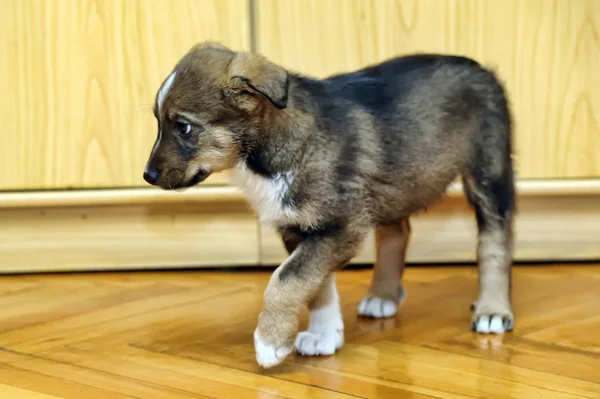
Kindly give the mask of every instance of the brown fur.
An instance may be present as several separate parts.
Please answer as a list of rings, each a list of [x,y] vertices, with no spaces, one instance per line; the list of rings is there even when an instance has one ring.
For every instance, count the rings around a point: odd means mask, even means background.
[[[209,174],[229,169],[263,220],[277,227],[290,256],[274,273],[265,292],[257,333],[261,342],[287,356],[297,330],[298,314],[305,304],[313,311],[333,295],[323,284],[355,255],[369,230],[376,227],[378,257],[369,296],[397,301],[403,296],[400,283],[410,230],[408,218],[441,198],[450,182],[462,175],[468,199],[475,208],[479,229],[480,296],[473,319],[473,328],[485,333],[495,316],[501,317],[505,330],[513,329],[510,299],[511,231],[514,202],[510,113],[504,91],[494,74],[468,58],[436,55],[415,55],[393,59],[355,72],[319,80],[293,73],[257,54],[232,51],[216,43],[203,43],[191,49],[175,66],[173,77],[166,79],[157,96],[155,111],[159,126],[159,134],[144,174],[147,181],[165,189],[188,187],[203,181]]]
[[[374,268],[373,278],[369,294],[381,298],[392,299],[396,301],[401,300],[404,296],[404,290],[402,286],[398,287],[398,281],[402,279],[407,248],[411,231],[408,219],[403,219],[393,224],[379,227],[375,230],[376,254],[376,262]]]

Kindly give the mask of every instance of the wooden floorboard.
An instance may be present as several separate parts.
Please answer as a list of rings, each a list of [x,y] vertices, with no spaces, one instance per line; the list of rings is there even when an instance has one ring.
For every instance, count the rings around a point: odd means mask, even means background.
[[[337,355],[324,358],[305,358],[292,355],[280,366],[266,371],[259,368],[255,361],[252,335],[270,271],[188,271],[0,276],[0,398],[66,398],[70,399],[121,398],[312,398],[600,398],[600,265],[516,266],[513,276],[516,331],[502,336],[479,336],[469,331],[470,305],[477,295],[477,276],[475,267],[409,267],[405,275],[408,296],[397,318],[377,321],[357,318],[356,305],[368,287],[371,270],[347,270],[337,274],[346,328],[346,344]],[[307,314],[303,312],[301,326],[306,326]]]

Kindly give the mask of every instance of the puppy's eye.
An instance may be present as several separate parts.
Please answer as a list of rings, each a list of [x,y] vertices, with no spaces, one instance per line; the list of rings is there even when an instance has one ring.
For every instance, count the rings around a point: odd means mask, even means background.
[[[192,126],[190,124],[183,122],[179,121],[175,123],[175,128],[178,134],[184,136],[185,136],[190,134],[192,130]]]

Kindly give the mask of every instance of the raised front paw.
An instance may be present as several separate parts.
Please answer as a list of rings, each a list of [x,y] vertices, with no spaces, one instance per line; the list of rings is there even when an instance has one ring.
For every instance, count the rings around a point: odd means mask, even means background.
[[[297,337],[294,345],[297,353],[304,356],[325,356],[332,355],[343,346],[344,340],[343,330],[333,329],[329,331],[319,332],[312,332],[308,331],[300,332]]]
[[[280,345],[273,343],[266,342],[261,336],[257,327],[254,333],[254,341],[257,363],[265,369],[273,367],[279,364],[292,352],[293,348],[291,345]]]

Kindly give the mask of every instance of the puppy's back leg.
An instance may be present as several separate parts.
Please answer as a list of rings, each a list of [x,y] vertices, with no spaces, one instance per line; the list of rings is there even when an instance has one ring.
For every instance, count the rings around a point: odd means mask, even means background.
[[[511,301],[512,231],[513,214],[515,207],[515,193],[510,143],[510,125],[508,119],[496,117],[492,114],[487,122],[470,160],[469,171],[463,175],[463,182],[468,200],[474,206],[478,228],[477,256],[479,271],[479,297],[474,306],[474,314],[472,320],[472,329],[480,333],[502,333],[513,329],[514,320]]]
[[[405,263],[405,259],[410,233],[410,225],[407,217],[389,225],[377,227],[375,231],[376,259],[371,286],[368,294],[361,301],[358,306],[358,312],[362,317],[381,318],[394,316],[397,312],[398,308],[405,297],[405,292],[401,280]]]

